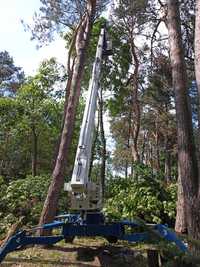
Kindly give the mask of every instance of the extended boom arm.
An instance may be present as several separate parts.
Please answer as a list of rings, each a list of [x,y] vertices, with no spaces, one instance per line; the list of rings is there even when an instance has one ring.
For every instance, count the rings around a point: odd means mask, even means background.
[[[95,117],[96,105],[98,93],[100,77],[102,60],[104,55],[109,54],[108,51],[110,51],[110,43],[108,42],[106,32],[102,27],[97,47],[95,60],[93,66],[92,75],[91,79],[89,83],[89,87],[87,99],[83,117],[79,140],[71,182],[65,186],[66,190],[71,193],[71,208],[74,210],[97,210],[101,209],[102,202],[101,195],[101,185],[89,181],[89,172],[91,156],[92,144],[92,140],[95,122]]]

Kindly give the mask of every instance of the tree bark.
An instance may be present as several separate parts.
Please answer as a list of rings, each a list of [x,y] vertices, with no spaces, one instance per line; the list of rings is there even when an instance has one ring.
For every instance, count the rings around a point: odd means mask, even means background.
[[[165,181],[166,183],[170,183],[172,178],[171,175],[171,162],[170,147],[170,143],[169,138],[167,135],[165,138],[165,168],[164,172],[165,176]]]
[[[195,62],[195,75],[197,88],[198,94],[198,137],[197,141],[198,151],[198,156],[199,172],[200,170],[200,0],[196,0],[195,19],[195,38],[194,42]]]
[[[129,43],[130,41],[130,48],[132,60],[132,64],[134,65],[134,72],[132,76],[132,124],[131,133],[133,141],[133,143],[131,147],[133,159],[134,162],[139,162],[140,159],[138,151],[138,139],[140,127],[140,116],[141,118],[140,109],[140,104],[138,98],[138,77],[139,67],[139,63],[133,38],[131,37]]]
[[[146,130],[143,135],[143,141],[141,155],[141,161],[143,164],[147,164],[145,153],[146,145],[147,137]]]
[[[178,181],[178,198],[176,207],[176,215],[175,230],[177,233],[181,233],[183,234],[187,233],[187,228],[186,215],[186,211],[184,198],[183,189],[180,177],[181,176],[179,174]],[[180,174],[180,170],[179,173]]]
[[[132,125],[131,120],[131,113],[130,111],[127,117],[128,123],[128,131],[127,142],[126,144],[128,152],[130,150],[130,146],[131,132],[131,125],[132,127],[131,123]],[[130,159],[126,158],[125,167],[125,178],[129,177],[128,176],[128,170],[130,166]],[[131,171],[131,176],[133,173],[131,169]],[[131,167],[132,169],[132,166]]]
[[[171,181],[171,156],[169,152],[167,151],[166,150],[165,157],[165,168],[164,172],[165,178],[166,183],[170,183]]]
[[[196,0],[196,4],[195,21],[195,40],[194,44],[195,52],[195,75],[198,92],[199,99],[200,99],[200,0]],[[199,101],[199,105],[198,110],[199,116],[198,120],[199,119],[198,125],[199,131],[199,138],[200,136],[200,101]]]
[[[32,176],[36,176],[37,174],[37,165],[38,149],[38,139],[35,127],[35,125],[33,125],[32,128]]]
[[[76,37],[76,57],[70,87],[70,91],[67,103],[66,112],[61,138],[58,154],[54,170],[53,169],[52,179],[45,202],[43,208],[40,219],[39,223],[40,225],[51,222],[54,218],[56,214],[58,205],[59,195],[64,183],[64,175],[65,167],[67,164],[69,149],[71,144],[74,126],[76,108],[78,104],[80,94],[81,84],[81,79],[82,79],[87,47],[88,47],[89,39],[96,9],[96,0],[88,0],[87,7],[87,11],[78,30]],[[40,235],[46,234],[45,230],[41,230]]]
[[[181,31],[179,7],[179,0],[167,0],[168,10],[168,15],[167,19],[169,35],[170,52],[172,71],[173,85],[175,96],[175,102],[177,126],[178,148],[178,158],[180,181],[182,185],[186,211],[188,233],[192,238],[199,239],[200,237],[200,207],[198,197],[199,186],[198,175],[198,166],[196,157],[193,133],[191,112],[191,108],[189,102],[187,88],[187,76],[181,35]]]
[[[71,69],[68,66],[68,71],[67,69],[68,74],[67,85],[66,83],[65,93],[64,110],[62,118],[61,127],[61,133],[60,133],[56,143],[56,148],[54,152],[53,161],[53,168],[55,168],[57,156],[59,151],[59,148],[61,140],[62,133],[64,125],[66,113],[67,111],[68,101],[70,93],[71,84],[73,71],[74,63]],[[70,61],[70,55],[68,55],[68,61]],[[76,36],[75,36],[72,38],[76,38]],[[74,61],[76,59],[73,59],[73,63]],[[73,40],[72,41],[73,43]]]
[[[154,136],[155,140],[155,165],[154,163],[155,172],[161,171],[160,170],[160,145],[159,147],[160,140],[159,127],[157,122],[156,120],[155,125],[155,132]],[[157,118],[155,119],[157,120]]]

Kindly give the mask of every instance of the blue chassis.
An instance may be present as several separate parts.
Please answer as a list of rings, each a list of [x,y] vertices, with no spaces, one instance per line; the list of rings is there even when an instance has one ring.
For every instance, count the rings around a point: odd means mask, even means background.
[[[52,230],[57,228],[61,228],[61,235],[43,236],[31,236],[28,231],[25,230],[17,232],[16,234],[10,237],[0,249],[0,264],[8,253],[24,247],[28,245],[33,245],[37,244],[42,245],[51,245],[56,243],[64,239],[71,238],[77,236],[86,237],[91,237],[100,236],[105,238],[109,240],[125,240],[129,242],[140,242],[147,241],[152,239],[152,233],[154,233],[155,237],[159,237],[163,238],[168,241],[175,243],[178,248],[183,252],[187,252],[187,248],[185,244],[178,238],[174,232],[170,230],[164,225],[160,224],[152,225],[152,232],[146,231],[135,233],[131,233],[125,229],[133,229],[140,226],[138,222],[123,221],[115,223],[104,223],[103,217],[101,213],[97,213],[93,214],[88,214],[86,220],[83,220],[80,215],[74,214],[65,215],[57,217],[57,220],[50,223],[34,229],[32,230],[44,229],[48,230]]]

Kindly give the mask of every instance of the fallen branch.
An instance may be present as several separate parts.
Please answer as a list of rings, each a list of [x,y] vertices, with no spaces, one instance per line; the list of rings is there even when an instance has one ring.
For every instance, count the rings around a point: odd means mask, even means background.
[[[10,237],[14,235],[22,226],[23,225],[23,221],[24,217],[21,217],[18,222],[17,222],[11,226],[6,236],[3,240],[0,240],[0,246],[4,246],[4,244],[8,241]]]

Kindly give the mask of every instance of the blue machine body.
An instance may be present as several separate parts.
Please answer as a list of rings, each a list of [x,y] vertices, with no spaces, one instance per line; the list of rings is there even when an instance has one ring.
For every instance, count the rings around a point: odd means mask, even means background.
[[[152,225],[152,232],[146,230],[139,232],[134,232],[134,228],[142,226],[136,222],[126,221],[122,221],[114,223],[105,223],[102,213],[94,213],[92,214],[88,214],[85,220],[82,219],[80,214],[70,214],[58,216],[54,222],[32,229],[31,232],[38,230],[40,227],[47,230],[59,228],[61,230],[59,235],[45,236],[36,236],[30,235],[30,232],[25,230],[17,232],[15,235],[10,237],[0,249],[0,261],[1,263],[8,253],[23,248],[28,245],[33,245],[37,244],[42,245],[51,245],[56,243],[64,239],[72,238],[76,236],[83,237],[94,237],[98,236],[106,238],[109,242],[117,242],[117,240],[124,240],[130,242],[141,242],[145,241],[152,240],[152,233],[156,233],[154,235],[155,241],[159,237],[164,239],[175,244],[182,252],[187,252],[187,246],[178,238],[174,232],[170,230],[164,225],[160,224]]]

